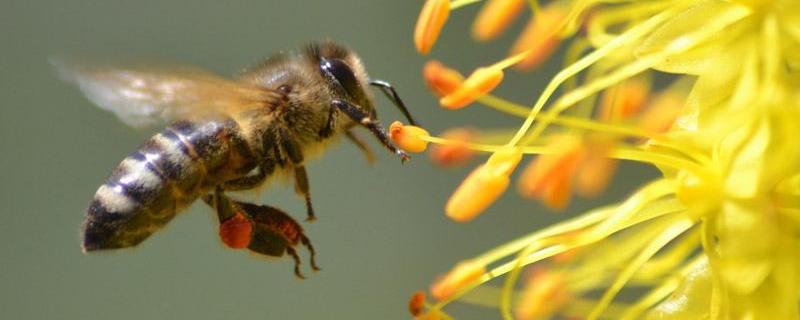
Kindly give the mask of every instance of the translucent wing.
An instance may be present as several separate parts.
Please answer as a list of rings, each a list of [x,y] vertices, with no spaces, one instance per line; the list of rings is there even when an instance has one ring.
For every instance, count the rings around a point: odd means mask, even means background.
[[[206,71],[190,67],[157,68],[153,67],[120,67],[86,66],[55,61],[53,63],[65,80],[76,84],[91,101],[101,108],[113,112],[126,124],[137,127],[145,126],[166,120],[208,118],[221,115],[232,115],[244,109],[274,104],[280,96],[269,89],[261,88],[221,77]]]

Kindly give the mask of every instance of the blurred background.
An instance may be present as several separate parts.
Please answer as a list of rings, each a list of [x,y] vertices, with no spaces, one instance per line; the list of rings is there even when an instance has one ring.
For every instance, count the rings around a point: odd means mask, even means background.
[[[422,153],[404,165],[370,139],[379,161],[371,168],[351,144],[336,145],[326,155],[308,166],[318,221],[303,226],[316,247],[322,272],[312,273],[303,265],[308,280],[298,280],[293,277],[291,259],[266,259],[224,248],[218,239],[216,218],[204,205],[196,204],[171,222],[169,226],[134,249],[90,255],[80,253],[79,228],[92,195],[119,161],[160,128],[139,131],[126,127],[111,114],[94,107],[75,88],[59,80],[47,59],[54,56],[69,56],[178,61],[230,75],[280,49],[297,48],[312,40],[332,38],[359,52],[371,76],[392,82],[422,125],[435,134],[451,126],[516,127],[520,121],[476,105],[455,113],[442,110],[424,85],[419,71],[426,60],[414,51],[411,34],[422,0],[368,1],[343,0],[335,1],[38,1],[4,0],[0,6],[0,182],[0,319],[368,319],[408,319],[407,298],[459,261],[598,204],[619,200],[653,172],[627,163],[603,199],[575,202],[566,213],[550,214],[537,203],[521,200],[512,190],[477,220],[464,226],[448,220],[442,212],[445,201],[471,167],[445,169],[434,167]],[[517,31],[489,44],[474,44],[469,36],[470,23],[479,5],[455,12],[431,55],[465,72],[503,56]],[[559,58],[533,74],[511,73],[497,91],[503,96],[529,104],[560,65]],[[300,220],[305,216],[303,201],[294,195],[291,186],[275,185],[257,197],[258,201],[282,208]],[[497,310],[456,304],[449,310],[460,319],[499,319]],[[376,96],[384,124],[403,117],[382,97]],[[513,29],[519,30],[525,21],[519,20]]]

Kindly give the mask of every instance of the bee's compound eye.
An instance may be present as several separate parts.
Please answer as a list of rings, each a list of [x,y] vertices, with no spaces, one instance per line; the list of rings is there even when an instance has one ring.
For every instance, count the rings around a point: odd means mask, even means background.
[[[358,97],[360,91],[359,84],[352,70],[346,63],[339,59],[323,59],[320,63],[320,67],[323,73],[343,87],[348,94],[352,97]]]

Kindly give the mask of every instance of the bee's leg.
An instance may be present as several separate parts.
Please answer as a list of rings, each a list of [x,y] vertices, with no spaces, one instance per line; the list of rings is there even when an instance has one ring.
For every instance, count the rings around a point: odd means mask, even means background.
[[[236,202],[231,200],[223,194],[223,191],[219,186],[214,193],[202,197],[205,202],[214,209],[220,222],[219,229],[219,236],[223,243],[228,247],[234,249],[241,249],[248,248],[251,244],[255,227],[253,220],[245,210]]]
[[[309,250],[310,256],[310,263],[313,271],[319,271],[320,269],[317,265],[315,259],[315,250],[309,239],[303,234],[300,235],[300,240],[303,245]]]
[[[327,121],[325,127],[322,128],[319,132],[319,137],[321,138],[325,138],[330,137],[333,133],[333,129],[335,124],[335,120],[336,108],[330,108],[329,111]]]
[[[202,198],[203,201],[213,209],[214,209],[219,219],[220,223],[223,223],[231,218],[236,215],[236,207],[235,209],[233,203],[228,197],[224,195],[222,187],[217,187],[214,192],[215,193],[204,195]]]
[[[374,154],[367,144],[350,129],[345,131],[346,137],[358,147],[358,149],[362,151],[366,158],[368,163],[371,165],[374,163]]]
[[[331,102],[332,106],[341,111],[354,121],[365,127],[387,148],[392,152],[399,156],[403,162],[404,162],[410,159],[407,153],[394,145],[389,138],[386,131],[378,121],[371,118],[369,114],[360,107],[349,102],[336,99]]]
[[[287,246],[286,249],[287,254],[291,256],[293,259],[295,264],[294,266],[294,270],[295,276],[296,276],[301,279],[305,279],[305,278],[300,271],[300,267],[301,261],[299,256],[295,250],[290,246]]]
[[[252,239],[248,247],[252,251],[266,255],[279,257],[286,253],[292,257],[295,264],[294,269],[295,275],[299,278],[304,278],[300,270],[301,261],[295,249],[300,242],[309,249],[311,266],[314,271],[319,271],[315,261],[315,253],[311,244],[300,225],[292,218],[281,210],[273,207],[262,205],[261,206],[243,202],[234,201],[235,205],[243,210],[250,218],[254,225]]]
[[[413,119],[405,105],[391,84],[387,82],[382,80],[373,79],[369,81],[369,84],[378,88],[387,96],[404,115],[408,120],[411,125],[417,126],[417,122]]]
[[[303,164],[304,157],[299,146],[283,128],[278,128],[279,132],[276,136],[279,138],[281,149],[288,157],[294,167],[295,185],[295,190],[297,194],[303,197],[306,203],[307,211],[307,221],[312,221],[316,219],[310,195],[310,188],[307,173]]]
[[[295,173],[294,171],[295,179],[295,189],[296,193],[304,198],[306,203],[307,211],[307,221],[312,221],[316,219],[311,200],[309,183],[307,173],[303,165],[295,167]]]

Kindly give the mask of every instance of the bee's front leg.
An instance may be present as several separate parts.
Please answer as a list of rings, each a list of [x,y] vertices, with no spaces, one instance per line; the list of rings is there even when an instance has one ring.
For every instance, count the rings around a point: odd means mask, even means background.
[[[377,120],[371,118],[371,116],[360,107],[347,101],[335,99],[331,103],[334,108],[341,111],[354,121],[365,127],[388,149],[400,157],[402,162],[408,161],[410,158],[407,153],[393,144],[388,136],[387,132]]]

